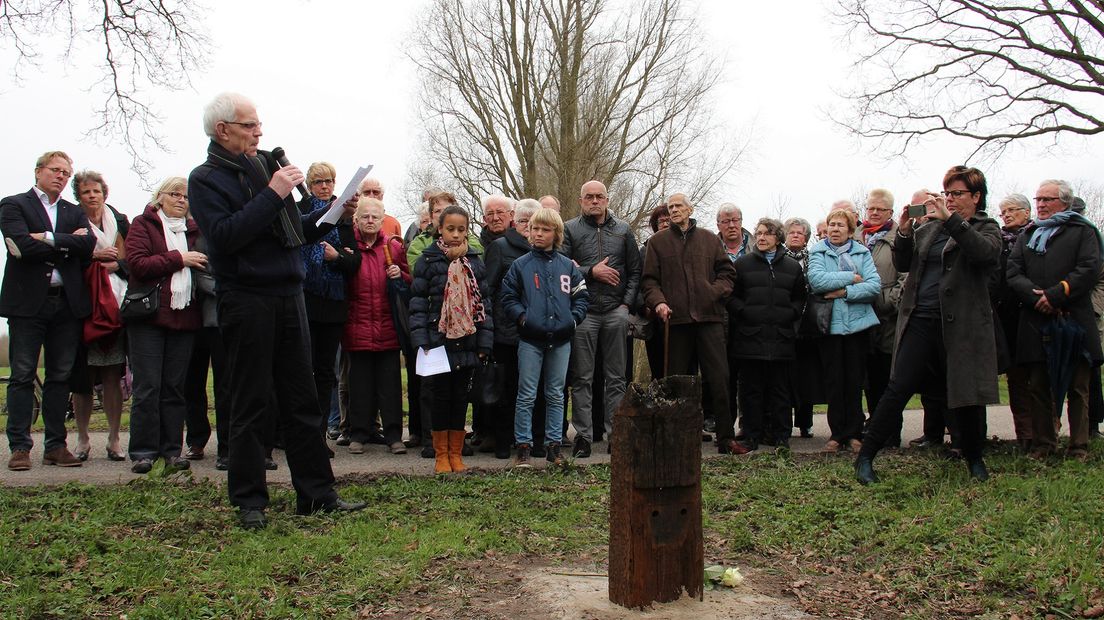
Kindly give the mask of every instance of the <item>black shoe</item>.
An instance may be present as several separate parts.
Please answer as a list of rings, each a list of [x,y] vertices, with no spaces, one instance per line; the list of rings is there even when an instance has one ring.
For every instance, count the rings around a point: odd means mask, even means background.
[[[310,506],[298,505],[296,513],[301,516],[304,516],[320,512],[324,513],[347,512],[353,512],[361,510],[367,506],[367,502],[348,502],[340,498],[336,498],[330,502],[322,505]]]
[[[532,445],[530,453],[533,458],[545,458],[546,454],[546,446],[541,443],[539,443],[535,440],[533,445]]]
[[[916,448],[930,448],[942,445],[942,440],[937,440],[924,436],[922,436],[909,441],[909,446]]]
[[[706,417],[703,421],[703,431],[706,433],[714,433],[716,429],[716,424],[715,419],[710,417]]]
[[[878,481],[877,475],[874,471],[872,464],[873,461],[871,457],[859,455],[856,459],[854,466],[856,478],[861,485],[868,485]]]
[[[790,445],[789,438],[781,438],[776,441],[775,445],[777,450],[790,450]]]
[[[221,471],[227,471],[229,467],[229,457],[220,456],[216,458],[215,465],[215,469]]]
[[[713,441],[713,436],[711,433],[703,432],[702,437],[702,442],[704,443],[708,443]]]
[[[177,456],[175,457],[168,457],[165,459],[166,463],[166,470],[181,471],[190,469],[190,461]]]
[[[145,458],[136,460],[131,468],[133,473],[140,474],[147,474],[152,470],[153,462],[151,459]]]
[[[410,435],[408,439],[403,442],[407,448],[420,447],[422,443],[420,435]]]
[[[547,448],[545,457],[547,462],[548,462],[553,466],[559,467],[564,465],[564,461],[561,452],[561,448],[556,445],[552,445]]]
[[[491,453],[495,452],[497,443],[498,443],[494,437],[485,437],[482,442],[478,446],[478,452],[483,453]]]
[[[979,458],[979,459],[968,462],[968,469],[971,477],[980,482],[986,482],[989,478],[989,474],[983,460]]]
[[[364,442],[370,444],[385,445],[389,445],[383,434],[377,431],[372,431],[374,432],[369,433],[367,442]]]
[[[804,428],[800,429],[800,438],[815,438],[811,427],[809,428]]]
[[[572,453],[573,458],[589,458],[591,455],[591,442],[580,436],[576,438],[573,446]]]
[[[330,427],[327,431],[327,438],[330,440],[335,440],[339,438],[340,434],[340,430],[336,427]]]
[[[432,445],[428,445],[423,446],[419,456],[422,458],[428,459],[432,459],[436,457],[435,450]]]
[[[204,448],[196,446],[189,446],[184,454],[184,458],[190,460],[203,460],[205,455],[204,454]]]
[[[263,510],[257,509],[239,509],[239,523],[242,528],[248,530],[256,530],[265,528],[267,524]]]
[[[351,440],[347,434],[342,433],[335,439],[335,445],[344,447],[350,444]]]
[[[1089,430],[1089,435],[1090,439],[1100,439],[1102,435],[1100,429],[1099,424],[1091,424]]]
[[[278,465],[270,456],[265,458],[264,466],[266,470],[273,471],[278,469]]]

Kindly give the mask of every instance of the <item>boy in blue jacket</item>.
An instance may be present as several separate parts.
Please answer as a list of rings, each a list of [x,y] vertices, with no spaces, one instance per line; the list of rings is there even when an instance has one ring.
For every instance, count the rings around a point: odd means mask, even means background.
[[[531,421],[538,383],[543,374],[546,401],[546,460],[555,465],[563,465],[559,439],[562,434],[564,386],[575,327],[585,319],[588,306],[588,295],[584,278],[572,261],[554,250],[563,242],[564,224],[558,212],[543,207],[534,212],[529,222],[529,240],[533,250],[513,262],[501,285],[500,302],[508,319],[517,323],[519,336],[518,355],[519,381],[515,417],[516,467],[530,467]]]

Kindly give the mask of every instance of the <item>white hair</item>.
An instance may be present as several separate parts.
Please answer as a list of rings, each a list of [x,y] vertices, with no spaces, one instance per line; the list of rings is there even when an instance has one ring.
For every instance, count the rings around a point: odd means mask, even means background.
[[[205,134],[212,139],[216,139],[215,127],[218,122],[231,122],[235,120],[237,108],[242,105],[252,105],[251,101],[241,94],[230,92],[225,92],[218,95],[204,107],[203,126]]]
[[[375,182],[379,187],[381,193],[385,193],[385,187],[383,183],[378,179],[374,177],[365,177],[358,186],[358,191],[364,187],[371,182]]]
[[[481,208],[485,211],[489,202],[495,201],[501,201],[505,203],[510,211],[513,211],[515,206],[515,201],[501,194],[492,194],[483,197],[481,200]]]
[[[1012,193],[1000,200],[998,204],[998,209],[1005,204],[1009,204],[1027,211],[1030,216],[1031,210],[1031,204],[1028,198],[1022,194],[1018,193]]]
[[[1048,185],[1055,185],[1058,189],[1058,197],[1060,201],[1068,207],[1072,204],[1074,197],[1070,183],[1064,180],[1056,179],[1049,179],[1041,182],[1040,187]]]
[[[430,214],[429,205],[428,201],[422,201],[417,208],[417,214],[419,218],[424,216],[428,217]]]
[[[514,206],[514,215],[516,219],[520,219],[523,217],[531,217],[536,210],[542,207],[540,201],[530,198],[526,198],[516,202]]]
[[[734,213],[739,214],[742,219],[742,210],[738,206],[733,203],[722,203],[718,208],[717,215],[718,221],[722,215]]]

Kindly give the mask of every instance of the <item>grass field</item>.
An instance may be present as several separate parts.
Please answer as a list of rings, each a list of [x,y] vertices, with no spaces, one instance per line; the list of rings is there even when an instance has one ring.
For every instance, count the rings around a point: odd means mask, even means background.
[[[259,533],[240,531],[220,486],[183,477],[153,478],[120,486],[0,489],[0,616],[42,618],[103,617],[155,618],[278,617],[354,617],[389,609],[417,616],[417,606],[454,592],[488,589],[483,573],[516,560],[603,571],[606,559],[609,468],[593,466],[551,473],[503,471],[443,479],[393,476],[346,482],[342,495],[371,503],[366,511],[342,518],[290,516],[295,502],[289,490],[275,490],[268,529]],[[926,455],[887,455],[876,462],[883,482],[866,489],[854,484],[848,459],[762,454],[749,459],[712,459],[703,466],[706,561],[742,567],[776,596],[801,591],[794,603],[816,614],[855,617],[1078,617],[1104,603],[1104,449],[1095,443],[1089,463],[1028,461],[1001,447],[988,459],[994,476],[988,484],[971,484],[961,463]],[[480,617],[476,608],[456,616]]]

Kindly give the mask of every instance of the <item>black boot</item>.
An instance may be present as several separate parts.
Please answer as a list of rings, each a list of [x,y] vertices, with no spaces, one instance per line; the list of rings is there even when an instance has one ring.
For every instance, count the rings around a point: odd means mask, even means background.
[[[971,477],[980,482],[986,482],[989,478],[989,474],[985,465],[982,459],[979,458],[968,462],[968,467]]]
[[[856,459],[854,466],[856,478],[861,484],[866,485],[873,483],[878,482],[878,478],[873,468],[873,458],[860,454]]]

